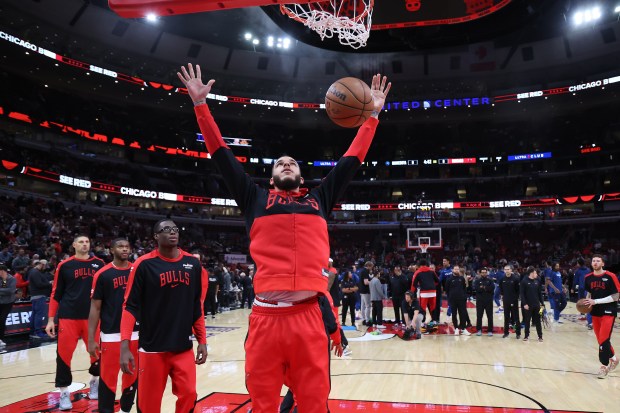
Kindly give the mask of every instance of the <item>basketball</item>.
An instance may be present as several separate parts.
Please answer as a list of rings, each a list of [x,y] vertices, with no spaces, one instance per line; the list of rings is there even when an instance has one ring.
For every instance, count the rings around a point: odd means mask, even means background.
[[[363,122],[369,118],[374,108],[374,105],[369,86],[360,79],[352,77],[347,77],[335,81],[329,88],[326,94],[325,101],[326,110],[328,115],[333,122],[340,126],[348,128],[352,128],[360,126]]]
[[[584,304],[584,299],[581,299],[577,301],[576,306],[578,312],[583,313],[590,313],[592,309],[592,306],[588,306]]]

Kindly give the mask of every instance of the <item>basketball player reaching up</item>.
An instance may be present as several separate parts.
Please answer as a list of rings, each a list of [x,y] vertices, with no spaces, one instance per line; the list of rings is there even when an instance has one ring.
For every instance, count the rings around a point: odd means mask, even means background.
[[[72,384],[71,363],[72,357],[80,336],[88,348],[88,321],[90,306],[90,295],[94,274],[106,264],[97,257],[91,258],[89,254],[90,248],[90,239],[84,235],[79,235],[74,238],[73,247],[75,251],[75,255],[61,262],[57,267],[54,279],[48,313],[48,323],[45,330],[51,338],[56,336],[54,319],[58,311],[58,328],[57,361],[55,384],[60,390],[59,410],[72,410],[72,405],[68,387]],[[99,363],[97,359],[91,356],[91,365],[88,372],[92,375],[90,382],[89,398],[94,400],[98,398]]]
[[[120,328],[122,309],[126,287],[131,267],[128,257],[131,249],[128,240],[119,238],[112,241],[110,247],[113,257],[113,261],[102,268],[94,275],[88,330],[88,350],[91,356],[100,358],[101,376],[99,382],[99,392],[98,408],[100,413],[114,413],[114,406],[117,380],[120,367]],[[135,396],[137,375],[134,370],[134,374],[122,374],[122,393],[120,401],[121,413],[128,413],[133,405]],[[131,337],[130,349],[135,359],[137,357],[138,343],[138,333],[136,328]],[[101,320],[100,337],[95,337],[96,331]]]
[[[250,239],[250,251],[257,268],[254,280],[255,297],[246,343],[246,385],[251,397],[254,413],[272,413],[278,411],[280,391],[286,377],[287,383],[296,396],[299,411],[305,413],[326,413],[330,387],[328,340],[318,303],[318,295],[327,295],[327,279],[321,271],[329,257],[329,245],[326,219],[364,159],[372,141],[378,122],[378,117],[391,85],[378,74],[373,77],[371,91],[374,107],[371,117],[362,124],[351,146],[319,186],[311,190],[299,187],[303,182],[298,163],[290,156],[282,156],[273,164],[271,181],[273,191],[262,188],[253,183],[224,141],[205,101],[206,97],[215,81],[211,78],[206,85],[202,83],[200,67],[195,68],[190,64],[178,74],[195,106],[195,113],[208,150],[221,172],[230,193],[245,216],[246,226]],[[336,345],[340,344],[339,331],[331,337]]]
[[[620,284],[616,275],[603,269],[605,263],[601,255],[595,254],[592,258],[591,264],[593,271],[585,276],[585,288],[587,295],[584,301],[585,305],[593,306],[591,313],[593,330],[596,336],[599,346],[599,359],[601,366],[598,374],[598,378],[604,379],[609,372],[613,371],[617,366],[619,362],[610,340],[614,325],[615,318],[617,317],[617,303],[619,299],[620,288]]]
[[[140,257],[133,265],[129,276],[121,321],[121,370],[127,374],[134,374],[136,370],[135,359],[129,348],[136,320],[140,322],[138,362],[138,413],[160,413],[162,399],[168,376],[172,377],[172,393],[177,396],[175,413],[192,413],[196,402],[196,364],[204,364],[207,358],[206,333],[202,304],[204,297],[202,293],[202,267],[198,259],[178,248],[179,228],[169,218],[157,222],[153,229],[158,248]],[[192,330],[199,344],[195,360],[192,349]]]

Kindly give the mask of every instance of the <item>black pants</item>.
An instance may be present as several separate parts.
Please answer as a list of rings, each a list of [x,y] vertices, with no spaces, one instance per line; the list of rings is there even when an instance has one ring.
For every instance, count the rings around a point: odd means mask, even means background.
[[[0,340],[3,340],[5,336],[6,322],[8,315],[10,312],[13,305],[13,303],[10,303],[6,304],[0,304]]]
[[[372,301],[372,317],[374,324],[380,325],[383,324],[383,304],[381,300],[377,300],[379,301]]]
[[[488,324],[488,332],[493,332],[493,298],[491,294],[489,297],[482,297],[478,296],[476,302],[477,318],[477,322],[476,327],[477,331],[482,331],[482,320],[484,313],[486,313]]]
[[[350,312],[351,318],[351,325],[355,325],[355,307],[356,299],[355,294],[352,294],[343,296],[342,303],[342,310],[341,323],[343,326],[345,325],[347,313]]]
[[[439,322],[440,321],[440,317],[442,304],[442,297],[441,290],[437,290],[436,301],[435,309],[432,312],[431,316],[433,321]]]
[[[392,300],[395,316],[395,323],[399,323],[404,322],[404,315],[401,314],[401,306],[403,299],[404,301],[404,296],[394,296],[393,295]]]
[[[520,335],[521,331],[519,314],[518,301],[511,302],[503,301],[504,311],[504,334],[509,334],[509,325],[511,321],[514,326],[515,331],[517,335]]]
[[[539,338],[543,337],[541,321],[540,314],[540,307],[530,307],[530,310],[523,309],[523,319],[525,326],[525,338],[529,337],[530,333],[530,325],[533,320]]]
[[[452,312],[452,320],[454,327],[462,330],[466,328],[466,324],[468,319],[467,308],[467,300],[465,296],[461,299],[455,299],[449,300],[449,304],[451,308]],[[457,318],[457,312],[458,314],[458,321]]]
[[[253,289],[248,289],[244,288],[242,294],[242,298],[240,308],[244,308],[244,305],[247,299],[248,307],[246,308],[250,309],[251,308],[253,303],[254,297]]]
[[[211,313],[212,317],[213,316],[217,313],[217,296],[214,291],[213,293],[208,292],[207,295],[205,302],[205,307],[204,312],[206,316],[207,312],[207,309],[209,309]]]

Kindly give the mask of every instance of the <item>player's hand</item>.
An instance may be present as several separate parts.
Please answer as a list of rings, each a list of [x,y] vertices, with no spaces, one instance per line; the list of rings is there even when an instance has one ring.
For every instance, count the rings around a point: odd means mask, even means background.
[[[381,77],[380,73],[373,76],[371,87],[371,95],[373,99],[374,111],[379,112],[381,111],[385,103],[385,100],[388,94],[391,87],[391,82],[387,83],[387,77],[385,76]]]
[[[331,343],[331,350],[333,350],[335,355],[338,357],[342,357],[343,353],[343,347],[341,343],[335,343],[333,340]]]
[[[94,339],[92,340],[89,339],[88,347],[88,351],[91,356],[98,359],[99,357],[100,351],[100,347],[98,343]]]
[[[529,310],[529,305],[526,304],[522,307],[526,310]]]
[[[593,299],[589,298],[585,298],[584,300],[583,298],[583,304],[588,305],[586,306],[591,306],[595,305],[595,301]]]
[[[48,335],[49,337],[54,338],[56,337],[56,334],[54,320],[53,318],[50,318],[45,329],[45,331]]]
[[[206,99],[206,97],[215,81],[214,79],[210,79],[206,85],[202,82],[201,75],[201,70],[199,65],[196,65],[196,72],[191,63],[189,63],[186,69],[183,65],[181,68],[181,72],[176,72],[179,78],[187,89],[191,99],[195,103]]]
[[[206,362],[208,354],[207,348],[206,344],[198,344],[195,363],[198,365],[204,364]]]
[[[124,340],[121,344],[120,366],[123,373],[133,375],[135,370],[135,361],[134,357],[129,348],[128,340]]]

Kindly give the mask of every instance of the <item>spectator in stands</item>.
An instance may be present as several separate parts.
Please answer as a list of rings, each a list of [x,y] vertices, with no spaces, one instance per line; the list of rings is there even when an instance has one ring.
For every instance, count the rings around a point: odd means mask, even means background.
[[[34,266],[29,272],[29,287],[32,306],[32,313],[30,323],[30,337],[34,339],[45,339],[47,336],[44,331],[45,323],[45,318],[47,311],[46,300],[50,295],[53,282],[53,278],[44,272],[48,264],[47,260],[38,260],[33,262]]]
[[[0,252],[0,263],[4,263],[6,265],[12,262],[13,256],[11,252],[9,251],[8,247],[4,247]]]
[[[2,340],[4,340],[6,324],[6,320],[16,299],[16,281],[14,277],[8,273],[8,269],[6,265],[0,263],[0,349],[4,348],[7,344]]]
[[[29,283],[26,278],[23,274],[27,272],[29,269],[28,267],[24,270],[15,272],[14,275],[17,285],[16,299],[25,299],[28,295],[28,287]]]
[[[18,250],[18,255],[14,258],[12,262],[11,267],[13,271],[19,271],[27,267],[30,262],[30,258],[26,253],[23,247]]]

